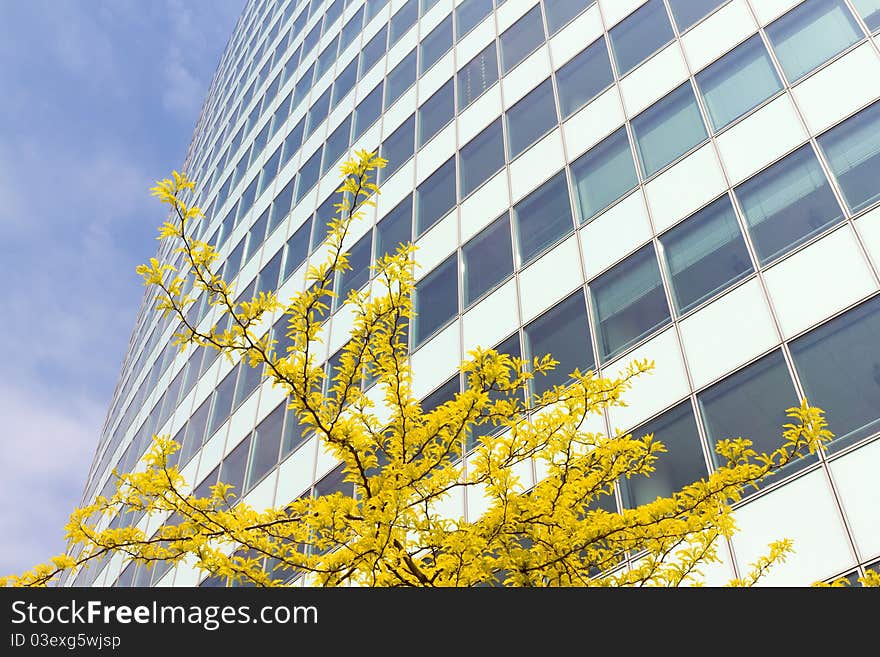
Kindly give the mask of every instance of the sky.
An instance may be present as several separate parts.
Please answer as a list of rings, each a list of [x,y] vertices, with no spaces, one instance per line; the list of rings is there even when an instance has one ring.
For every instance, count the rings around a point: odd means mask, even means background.
[[[4,317],[0,332],[0,576],[20,572],[64,551],[63,527],[71,510],[78,504],[144,291],[134,268],[156,253],[156,228],[164,219],[163,207],[148,194],[151,185],[181,167],[211,79],[246,0],[6,0],[0,25],[0,303]]]

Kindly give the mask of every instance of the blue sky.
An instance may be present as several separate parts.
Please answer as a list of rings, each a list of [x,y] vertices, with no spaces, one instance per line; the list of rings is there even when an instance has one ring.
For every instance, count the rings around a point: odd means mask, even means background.
[[[245,0],[31,0],[4,3],[0,32],[0,305],[6,318],[0,325],[0,472],[0,575],[18,572],[63,550],[63,524],[80,497],[144,288],[134,268],[154,254],[156,229],[163,219],[162,207],[148,195],[153,182],[180,168],[211,78]]]

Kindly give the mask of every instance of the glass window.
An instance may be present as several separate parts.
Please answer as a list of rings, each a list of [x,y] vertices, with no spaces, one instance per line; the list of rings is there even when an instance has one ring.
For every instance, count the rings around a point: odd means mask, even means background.
[[[461,188],[460,192],[463,199],[504,166],[505,161],[501,122],[500,118],[491,124],[478,135],[460,149],[459,154],[459,172]]]
[[[540,394],[556,385],[566,384],[575,368],[584,373],[595,366],[589,331],[589,326],[583,292],[579,290],[565,300],[525,327],[526,358],[530,360],[536,357],[541,358],[549,353],[559,364],[545,376],[537,375],[532,381],[532,391],[536,394]]]
[[[571,168],[580,221],[585,223],[639,184],[631,150],[625,127],[622,127],[572,163]]]
[[[364,8],[362,5],[352,18],[342,27],[340,42],[340,52],[344,51],[346,47],[355,41],[360,34],[363,25],[364,13]]]
[[[218,385],[213,394],[213,402],[206,437],[210,437],[228,417],[231,411],[236,381],[237,370],[233,368],[225,377],[222,382]]]
[[[455,158],[453,156],[422,183],[418,186],[416,194],[416,237],[420,236],[443,217],[455,206],[456,198]]]
[[[220,482],[233,486],[232,492],[236,495],[236,500],[242,496],[242,489],[245,478],[245,473],[250,447],[250,436],[237,445],[223,460],[221,464],[220,475]]]
[[[493,0],[464,0],[455,8],[456,24],[456,39],[460,39],[472,29],[478,25],[482,20],[492,12],[493,6]]]
[[[290,180],[274,199],[270,211],[268,233],[271,234],[274,228],[278,226],[288,215],[292,207],[293,195],[295,184],[295,178]]]
[[[255,254],[262,244],[265,238],[268,218],[268,211],[267,209],[250,228],[248,232],[248,239],[247,248],[244,257],[245,263]]]
[[[414,320],[413,339],[413,347],[418,346],[442,327],[458,313],[458,286],[457,255],[453,254],[417,284],[414,299],[414,305],[416,316]]]
[[[306,36],[303,43],[303,57],[305,57],[317,44],[320,37],[321,27],[321,21],[318,21],[308,34]]]
[[[680,32],[683,32],[700,20],[706,16],[715,9],[723,4],[727,0],[669,0],[674,20]]]
[[[644,111],[631,121],[642,170],[645,177],[649,177],[707,138],[707,133],[691,86],[687,82],[667,96]]]
[[[233,409],[237,408],[239,404],[254,392],[262,380],[263,367],[262,363],[252,368],[249,364],[246,358],[239,362],[238,370],[239,370],[233,403]]]
[[[755,35],[701,72],[695,78],[704,100],[714,129],[719,130],[743,115],[783,88],[782,84],[765,47],[759,35]]]
[[[818,138],[818,142],[829,163],[842,191],[847,204],[853,212],[857,212],[880,200],[880,102],[873,105],[850,118]]]
[[[305,116],[294,127],[284,140],[284,152],[282,166],[288,162],[292,156],[297,152],[301,145],[303,137],[305,121]]]
[[[349,145],[349,141],[351,122],[351,117],[349,114],[327,139],[325,145],[322,169],[322,174],[329,170],[345,153]]]
[[[315,80],[317,81],[320,77],[331,69],[336,60],[338,48],[339,37],[338,35],[320,54],[317,61],[317,67],[315,73]]]
[[[344,97],[350,92],[357,80],[357,59],[355,57],[337,77],[334,83],[332,99],[332,107],[335,108]]]
[[[357,106],[354,113],[354,133],[352,140],[353,142],[363,135],[367,128],[374,124],[382,112],[383,90],[384,83],[380,83],[377,87],[370,92]]]
[[[506,112],[508,127],[508,136],[510,155],[510,159],[514,158],[551,129],[557,125],[558,120],[551,79],[548,78],[525,96]]]
[[[278,286],[278,281],[281,269],[281,264],[283,252],[280,249],[271,259],[268,263],[264,265],[259,274],[258,279],[256,292],[274,292]]]
[[[350,268],[339,275],[338,296],[336,300],[337,306],[342,306],[352,290],[358,290],[368,282],[370,277],[370,266],[372,250],[371,234],[368,233],[362,237],[349,249],[348,264]]]
[[[316,249],[326,238],[329,232],[329,222],[336,218],[337,212],[334,206],[337,201],[337,195],[333,192],[319,205],[314,214],[313,230],[311,240],[311,250]]]
[[[514,217],[516,223],[521,266],[525,265],[574,229],[565,172],[563,170],[519,202],[514,208]]]
[[[364,46],[361,52],[360,77],[363,77],[379,60],[386,53],[387,31],[387,24]]]
[[[389,107],[408,89],[414,84],[416,77],[416,51],[414,48],[387,76],[385,107]]]
[[[204,440],[207,423],[210,413],[210,405],[211,399],[209,396],[192,415],[188,421],[183,445],[180,452],[179,467],[182,468],[188,463],[202,445]]]
[[[399,127],[383,141],[381,149],[381,157],[387,160],[386,166],[378,171],[378,177],[380,181],[385,181],[414,154],[415,118],[414,113]]]
[[[463,269],[463,301],[466,308],[488,291],[513,274],[513,258],[509,216],[505,213],[462,247]]]
[[[381,9],[385,7],[388,1],[389,0],[367,0],[366,4],[367,10],[367,21],[368,21],[379,13]]]
[[[460,391],[460,383],[458,375],[451,378],[438,388],[429,394],[422,400],[420,404],[422,408],[423,414],[427,414],[435,410],[444,404],[455,399],[455,397]]]
[[[377,261],[386,254],[394,254],[400,245],[410,243],[412,239],[412,195],[409,195],[377,224],[375,257]]]
[[[305,260],[309,249],[309,240],[311,229],[312,220],[310,216],[306,222],[295,231],[288,239],[286,247],[286,253],[282,280],[286,280]]]
[[[265,163],[260,174],[259,183],[257,194],[262,193],[274,179],[277,172],[283,146],[279,145]]]
[[[880,296],[870,300],[790,343],[792,356],[809,402],[823,409],[835,438],[828,448],[833,452],[880,430],[880,344],[876,338],[880,333]]]
[[[660,238],[672,286],[672,296],[678,312],[682,314],[737,282],[754,271],[729,198],[725,195],[681,223]]]
[[[769,25],[765,29],[786,76],[792,84],[863,37],[862,33],[855,20],[842,0],[807,0]]]
[[[500,45],[502,70],[507,73],[524,59],[543,43],[545,38],[540,4],[537,4],[500,36]]]
[[[307,97],[312,86],[312,78],[314,67],[314,63],[309,67],[301,78],[297,82],[294,91],[293,107],[296,108]]]
[[[673,40],[674,34],[664,5],[662,0],[648,0],[650,1],[628,16],[609,31],[612,49],[618,69],[618,73],[621,77]]]
[[[651,434],[666,447],[666,451],[658,454],[658,458],[654,463],[655,470],[648,476],[639,476],[628,478],[621,478],[620,483],[625,507],[632,508],[654,501],[658,497],[667,497],[687,485],[707,477],[708,473],[694,414],[690,401],[685,401],[655,419],[632,431],[633,438],[640,438]]]
[[[419,108],[418,113],[419,147],[428,142],[437,132],[448,124],[454,116],[455,109],[454,104],[453,81],[451,78]]]
[[[600,38],[577,55],[559,69],[556,73],[557,85],[561,110],[563,117],[567,118],[590,101],[613,82],[613,75],[604,38]]]
[[[403,36],[405,35],[418,19],[418,4],[417,0],[407,0],[406,4],[393,16],[390,22],[390,42],[392,46]]]
[[[498,71],[495,42],[493,42],[469,62],[457,73],[459,99],[458,104],[459,112],[465,108],[498,80]]]
[[[697,396],[715,466],[724,465],[720,456],[714,451],[716,443],[721,440],[742,437],[752,441],[754,449],[759,452],[771,452],[782,445],[782,426],[791,420],[786,417],[785,409],[800,405],[781,351],[777,350],[709,388]],[[817,458],[813,456],[797,460],[788,466],[785,472],[801,468]]]
[[[312,134],[317,128],[328,116],[331,91],[329,87],[311,106],[308,115],[307,136]]]
[[[600,352],[603,362],[607,361],[670,321],[670,315],[653,246],[649,243],[596,279],[590,285],[597,324]]]
[[[594,3],[594,0],[544,0],[544,5],[548,29],[551,36],[561,29],[572,19],[586,8]]]
[[[736,188],[735,192],[745,215],[747,226],[761,264],[765,264],[777,257],[786,253],[827,227],[843,220],[843,215],[809,143]]]
[[[306,428],[301,425],[298,420],[295,411],[291,409],[286,409],[285,418],[282,440],[282,458],[294,451],[304,443],[309,434],[306,433]]]
[[[852,0],[855,7],[867,25],[870,31],[874,32],[880,29],[880,0]]]
[[[453,35],[452,14],[450,14],[426,36],[422,39],[419,47],[420,55],[419,70],[422,75],[447,52],[451,49],[453,41]]]
[[[287,95],[287,96],[279,105],[274,114],[271,123],[271,129],[270,134],[273,135],[277,132],[288,117],[291,108],[292,92]]]
[[[232,281],[239,272],[242,262],[246,240],[246,236],[240,240],[236,246],[230,253],[225,262],[222,276],[226,282]]]
[[[299,183],[296,195],[296,204],[305,196],[305,194],[313,188],[318,179],[323,149],[319,148],[302,166],[299,173]]]

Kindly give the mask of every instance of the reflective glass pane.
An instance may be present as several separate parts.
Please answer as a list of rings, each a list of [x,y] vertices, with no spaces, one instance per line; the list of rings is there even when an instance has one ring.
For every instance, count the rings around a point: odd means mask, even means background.
[[[652,244],[648,244],[593,281],[590,285],[597,324],[600,355],[604,363],[670,321],[670,315],[660,276],[660,272]]]
[[[585,105],[613,82],[613,75],[608,55],[607,46],[604,38],[600,38],[560,68],[556,73],[560,107],[563,117],[566,118]]]
[[[470,61],[457,73],[459,99],[458,104],[459,112],[465,108],[498,80],[498,69],[495,42],[493,41],[488,47]]]
[[[558,124],[558,120],[551,79],[548,78],[520,100],[506,112],[508,127],[508,136],[510,159],[514,158],[547,132]]]
[[[513,207],[517,230],[521,266],[523,266],[573,230],[573,224],[567,184],[564,169]]]
[[[236,446],[222,461],[220,471],[220,482],[233,486],[232,491],[236,496],[238,500],[242,495],[242,489],[244,482],[246,469],[250,447],[250,436]]]
[[[852,0],[855,7],[865,22],[868,27],[872,32],[880,30],[880,0]]]
[[[830,428],[835,434],[833,442],[829,444],[829,451],[836,451],[860,439],[880,431],[880,343],[877,338],[880,333],[880,296],[870,300],[819,327],[791,343],[792,357],[810,403],[823,409]]]
[[[559,30],[563,27],[572,19],[586,8],[594,3],[594,0],[544,0],[544,6],[548,29],[551,35],[555,34]]]
[[[387,160],[386,166],[378,171],[379,182],[386,180],[414,154],[415,121],[415,115],[411,115],[407,120],[382,142],[381,157]]]
[[[458,313],[458,285],[457,256],[454,254],[417,284],[415,294],[415,308],[416,316],[414,321],[413,340],[413,345],[417,346],[443,326]]]
[[[499,118],[459,150],[459,174],[461,182],[461,195],[463,199],[501,168],[505,162],[501,123]]]
[[[513,259],[509,217],[505,214],[462,247],[463,269],[463,298],[465,308],[513,273]]]
[[[479,24],[482,20],[492,12],[493,6],[493,0],[464,0],[455,8],[456,20],[456,38],[459,39]]]
[[[654,463],[655,470],[647,476],[637,476],[629,478],[621,478],[620,483],[625,507],[632,508],[654,501],[658,497],[667,497],[689,484],[707,477],[708,473],[694,414],[690,401],[685,401],[653,420],[631,431],[634,438],[640,438],[653,433],[654,439],[665,445],[666,451],[658,454],[658,458]]]
[[[727,288],[754,271],[729,197],[725,195],[707,207],[693,215],[661,237],[663,251],[671,279],[674,302],[679,313],[684,313]]]
[[[624,195],[638,184],[634,161],[625,128],[622,127],[572,163],[571,168],[578,208],[579,220],[583,222],[587,221]]]
[[[556,385],[561,385],[568,381],[572,372],[576,369],[585,372],[595,367],[584,297],[582,291],[578,291],[525,327],[526,358],[530,360],[536,357],[540,358],[548,354],[560,363],[546,375],[538,375],[532,381],[532,391],[538,395]]]
[[[416,194],[416,237],[418,237],[441,219],[456,203],[455,157],[452,157],[418,186]]]
[[[793,83],[860,39],[863,35],[855,20],[842,0],[807,0],[765,28],[777,57],[788,80]]]
[[[645,177],[650,176],[707,138],[707,135],[691,85],[686,83],[633,119],[632,125],[642,171]]]
[[[508,72],[545,41],[544,28],[539,4],[530,10],[500,36],[501,63],[503,72]]]
[[[673,17],[680,32],[683,32],[707,15],[716,8],[722,5],[727,0],[669,0],[671,10],[672,10]]]
[[[408,89],[414,84],[416,77],[416,51],[414,48],[387,76],[385,107],[389,107]]]
[[[785,409],[800,405],[781,351],[777,350],[709,388],[697,396],[713,458],[716,467],[723,465],[722,457],[713,450],[719,440],[742,437],[751,441],[755,450],[759,452],[770,452],[782,445],[782,426],[791,421],[785,414]],[[813,456],[797,460],[784,469],[786,473],[803,467],[817,458]]]
[[[454,116],[455,109],[454,105],[453,80],[451,79],[420,107],[418,111],[419,135],[419,143],[420,147],[429,141],[437,132],[448,124]]]
[[[648,0],[650,1],[628,16],[609,31],[613,52],[620,76],[624,75],[672,40],[674,35],[665,7],[662,0]]]
[[[857,212],[880,200],[880,138],[880,102],[874,104],[834,128],[818,138],[818,142],[825,155],[842,191],[847,204],[853,212]]]
[[[376,231],[376,244],[375,255],[376,261],[387,254],[394,254],[401,244],[406,244],[412,241],[412,195],[410,195],[396,207],[378,223]]]
[[[419,70],[421,75],[425,72],[445,54],[451,48],[453,41],[453,37],[452,14],[450,14],[426,36],[424,36],[419,46],[420,54]]]
[[[379,117],[382,111],[383,95],[383,85],[381,82],[377,87],[370,92],[357,106],[354,113],[354,133],[351,141],[357,140]]]
[[[746,218],[748,229],[755,247],[760,263],[764,264],[791,250],[825,228],[843,219],[843,215],[809,143],[738,187],[735,191]]]
[[[348,264],[350,268],[340,274],[339,286],[337,291],[338,295],[336,302],[338,306],[344,303],[352,290],[357,290],[364,286],[369,280],[370,276],[369,266],[371,261],[372,245],[371,232],[361,238],[349,249]]]
[[[698,74],[696,80],[707,108],[714,130],[719,130],[746,113],[780,90],[782,85],[760,36],[755,35]]]

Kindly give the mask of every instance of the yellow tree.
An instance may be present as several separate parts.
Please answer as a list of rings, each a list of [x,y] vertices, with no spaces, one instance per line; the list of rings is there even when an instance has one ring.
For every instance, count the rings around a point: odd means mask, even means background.
[[[303,577],[309,585],[432,586],[682,585],[699,581],[702,566],[717,560],[718,543],[736,530],[730,508],[751,485],[832,438],[820,411],[805,404],[788,410],[790,421],[775,452],[758,454],[743,437],[722,441],[716,448],[726,465],[668,497],[615,513],[599,504],[621,478],[649,476],[665,448],[654,436],[604,435],[584,429],[589,415],[623,403],[622,393],[653,364],[634,361],[614,379],[575,370],[568,384],[534,395],[529,380],[546,374],[556,363],[550,355],[528,362],[492,350],[476,349],[461,367],[468,385],[452,400],[427,412],[413,395],[406,341],[407,325],[413,317],[414,247],[407,244],[376,262],[372,290],[351,292],[345,300],[354,315],[352,331],[335,371],[327,373],[316,351],[333,294],[332,277],[348,268],[345,238],[379,191],[370,178],[385,161],[365,151],[343,165],[336,216],[329,226],[326,261],[307,270],[305,290],[284,303],[271,291],[237,304],[235,290],[216,274],[217,250],[192,235],[203,213],[183,200],[195,183],[176,172],[152,190],[170,209],[170,219],[160,229],[160,240],[173,240],[184,264],[179,269],[154,259],[138,268],[147,286],[157,291],[157,309],[181,322],[175,338],[181,350],[201,346],[261,368],[282,389],[296,417],[340,462],[354,493],[299,498],[263,511],[247,505],[228,484],[216,484],[208,497],[195,497],[170,457],[180,447],[167,436],[157,436],[142,465],[131,473],[117,473],[116,491],[74,511],[66,527],[69,552],[18,576],[0,579],[0,585],[44,586],[66,572],[100,564],[115,554],[149,565],[186,562],[212,574],[255,585],[282,585]],[[487,511],[477,519],[449,517],[441,511],[444,498],[463,487],[484,497]],[[783,538],[735,585],[749,585],[792,547]],[[287,316],[289,348],[278,354],[265,328],[278,311]],[[220,312],[210,328],[194,326],[187,310],[203,296]],[[162,519],[158,530],[145,532],[145,522],[121,527],[109,523],[119,513]],[[532,461],[544,477],[527,489],[515,474]]]

